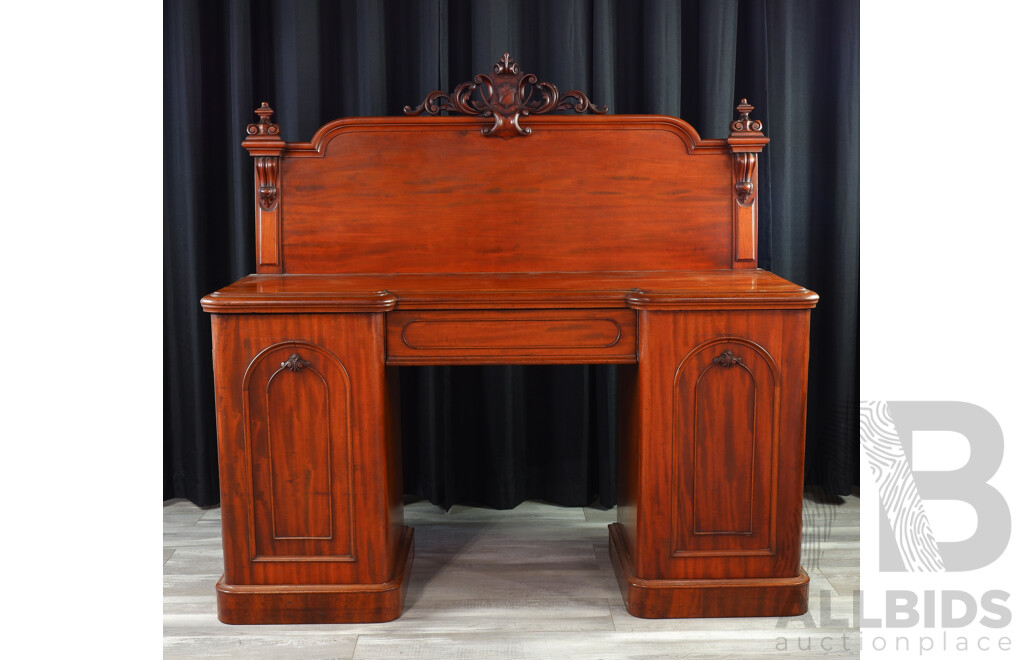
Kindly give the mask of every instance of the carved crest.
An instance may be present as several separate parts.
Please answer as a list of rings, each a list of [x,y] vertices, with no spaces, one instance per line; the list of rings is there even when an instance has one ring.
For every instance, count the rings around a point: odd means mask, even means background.
[[[607,106],[595,106],[583,92],[574,89],[560,96],[556,86],[547,82],[539,82],[535,74],[523,74],[519,66],[506,52],[496,64],[492,75],[478,73],[472,81],[460,84],[450,94],[440,90],[429,93],[421,104],[414,108],[407,106],[403,109],[407,115],[429,114],[436,115],[442,110],[450,110],[469,115],[475,115],[494,118],[494,124],[481,130],[483,135],[510,138],[519,135],[530,135],[532,128],[520,126],[519,118],[532,114],[542,114],[557,110],[574,109],[578,114],[590,110],[601,115],[608,111]]]

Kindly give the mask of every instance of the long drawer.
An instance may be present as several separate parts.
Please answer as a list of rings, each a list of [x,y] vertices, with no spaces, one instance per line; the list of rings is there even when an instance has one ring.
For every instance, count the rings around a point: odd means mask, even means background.
[[[493,364],[636,363],[636,311],[629,309],[576,309],[572,310],[536,310],[396,311],[387,313],[387,363],[395,365],[438,364]]]

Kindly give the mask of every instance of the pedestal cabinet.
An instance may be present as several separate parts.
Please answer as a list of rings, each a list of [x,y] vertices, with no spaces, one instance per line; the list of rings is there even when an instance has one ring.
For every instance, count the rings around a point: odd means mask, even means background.
[[[780,310],[776,311],[639,311],[640,359],[637,366],[624,369],[619,403],[624,410],[619,437],[619,522],[611,526],[611,549],[629,611],[638,616],[747,616],[802,613],[806,608],[808,578],[799,565],[802,483],[802,447],[791,440],[803,437],[808,311]]]
[[[397,427],[397,382],[394,368],[385,367],[383,356],[383,313],[343,314],[227,314],[214,316],[214,351],[222,482],[225,574],[218,586],[221,619],[238,623],[263,622],[370,621],[395,618],[401,613],[405,574],[412,564],[412,529],[403,525],[400,449]]]

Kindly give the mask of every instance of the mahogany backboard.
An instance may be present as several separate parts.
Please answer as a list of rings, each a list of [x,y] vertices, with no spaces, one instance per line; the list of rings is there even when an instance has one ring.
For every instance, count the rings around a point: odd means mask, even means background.
[[[472,117],[343,118],[323,126],[309,143],[287,143],[281,152],[276,219],[280,226],[262,233],[280,246],[260,246],[260,252],[279,255],[280,262],[259,272],[314,273],[411,273],[550,272],[725,269],[735,267],[734,154],[725,140],[703,140],[688,123],[668,116],[535,116],[526,121],[533,130],[529,136],[504,139],[480,135],[488,120]]]

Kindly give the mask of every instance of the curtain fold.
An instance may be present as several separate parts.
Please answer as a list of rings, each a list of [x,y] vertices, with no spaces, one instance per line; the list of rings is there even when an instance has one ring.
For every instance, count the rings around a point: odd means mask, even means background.
[[[680,0],[423,0],[354,1],[169,0],[165,3],[164,64],[164,494],[208,505],[219,501],[209,318],[199,309],[199,297],[254,271],[252,165],[240,143],[253,109],[264,99],[274,107],[285,141],[306,141],[325,122],[342,116],[397,115],[435,89],[447,90],[489,69],[506,50],[527,70],[565,90],[578,88],[616,113],[657,113],[683,117],[705,137],[725,137],[739,97],[748,97],[771,140],[760,165],[760,265],[821,293],[821,305],[813,312],[807,443],[807,481],[845,495],[858,481],[856,408],[858,391],[859,5],[852,1]],[[615,504],[615,368],[598,366],[402,368],[403,460],[406,492],[446,506],[462,501],[505,508],[535,497],[566,505]]]

